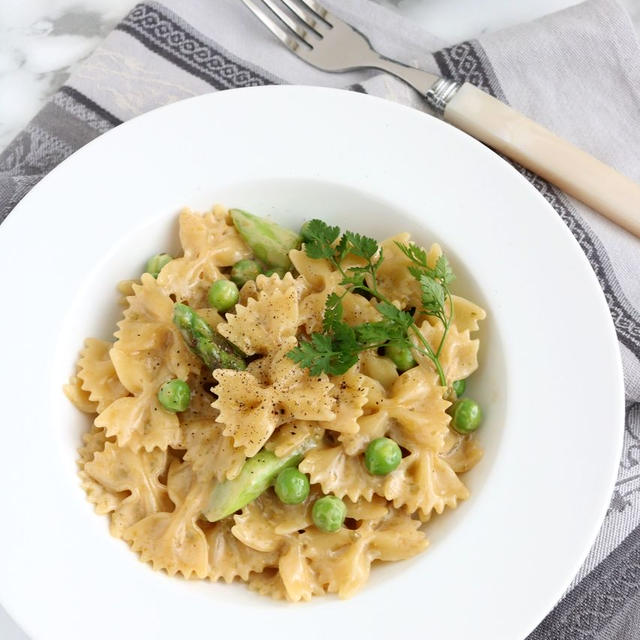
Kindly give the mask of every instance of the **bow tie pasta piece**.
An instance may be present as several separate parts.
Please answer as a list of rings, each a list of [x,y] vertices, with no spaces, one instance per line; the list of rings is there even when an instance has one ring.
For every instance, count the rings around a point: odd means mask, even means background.
[[[420,523],[390,508],[386,501],[380,497],[374,495],[371,501],[361,499],[357,503],[345,498],[347,517],[351,522],[353,529],[344,527],[335,533],[327,533],[315,528],[310,528],[301,536],[307,556],[320,584],[328,592],[338,593],[342,597],[349,597],[363,585],[368,576],[371,562],[375,559],[386,560],[390,558],[387,541],[403,550],[395,549],[394,554],[410,557],[426,547],[426,540],[421,532],[415,533]],[[403,522],[409,520],[408,532],[401,527],[400,536],[394,540],[389,540],[390,536],[384,534],[399,513]]]
[[[213,421],[218,415],[218,411],[210,405],[215,400],[215,396],[210,392],[211,384],[211,380],[207,372],[204,377],[190,377],[187,381],[191,390],[191,397],[188,409],[179,414],[180,421],[183,426],[193,421],[205,420],[209,420]],[[186,448],[182,444],[178,448]]]
[[[97,413],[98,403],[90,400],[89,396],[89,392],[82,388],[83,382],[76,374],[69,377],[69,382],[63,386],[63,391],[68,399],[76,408],[84,413],[91,414]]]
[[[375,351],[368,350],[360,353],[360,365],[362,373],[380,383],[384,389],[389,389],[398,377],[399,374],[396,366],[390,358],[378,355]]]
[[[360,422],[364,415],[376,411],[384,398],[384,390],[377,381],[365,375],[358,373],[355,367],[341,376],[332,376],[331,380],[334,385],[334,394],[336,398],[336,419],[320,423],[324,428],[341,433],[338,440],[345,441],[357,438],[361,428]]]
[[[384,389],[370,378],[368,400],[365,406],[366,414],[358,418],[359,430],[353,434],[342,434],[339,439],[348,455],[353,456],[364,452],[369,442],[387,434],[402,446],[410,450],[421,447],[428,447],[441,452],[445,447],[445,439],[449,432],[448,425],[450,418],[445,411],[451,404],[442,398],[443,390],[439,385],[437,375],[430,369],[415,367],[398,377],[389,391],[389,397],[385,397]]]
[[[451,428],[445,441],[444,453],[440,453],[440,457],[450,466],[455,473],[459,474],[467,472],[477,464],[483,455],[483,451],[476,443],[473,434],[469,435],[463,435],[458,433]]]
[[[257,299],[258,295],[258,291],[256,283],[254,280],[248,280],[241,288],[239,292],[239,297],[238,304],[246,306],[250,299]]]
[[[68,383],[63,386],[63,390],[68,399],[83,413],[94,414],[104,410],[110,403],[121,397],[127,395],[127,390],[122,384],[118,377],[110,357],[110,350],[113,345],[109,342],[88,338],[76,365],[76,374],[71,376]]]
[[[319,484],[324,494],[333,494],[340,498],[347,496],[354,502],[360,499],[371,500],[374,493],[382,490],[383,476],[375,476],[368,473],[361,456],[348,456],[342,446],[313,449],[306,454],[299,466],[300,471],[309,475],[312,484]]]
[[[384,256],[384,260],[377,273],[378,289],[384,296],[393,301],[397,301],[402,309],[421,308],[421,294],[420,287],[416,279],[409,276],[408,269],[412,263],[396,244],[408,245],[411,241],[410,235],[406,233],[401,233],[382,242],[381,246]],[[438,259],[443,254],[439,244],[433,244],[427,252],[426,257],[427,266],[434,268]]]
[[[343,318],[346,323],[352,325],[380,320],[380,315],[370,301],[358,294],[350,293],[345,293],[345,289],[340,283],[343,278],[342,274],[334,269],[327,260],[310,258],[302,251],[292,250],[290,254],[291,261],[300,274],[300,278],[307,285],[301,296],[299,315],[299,324],[303,326],[308,334],[322,331],[322,322],[326,300],[331,293],[345,294],[342,300],[344,313]]]
[[[114,347],[119,350],[135,357],[140,363],[141,367],[147,364],[144,379],[152,379],[161,375],[157,362],[150,358],[160,358],[165,369],[174,377],[186,380],[189,374],[197,374],[200,370],[200,361],[186,347],[178,329],[173,322],[174,302],[161,288],[156,280],[148,274],[142,274],[141,283],[133,285],[134,295],[127,298],[129,305],[124,314],[124,319],[118,323],[118,330],[115,335],[117,341]],[[114,362],[118,376],[127,389],[133,393],[140,391],[140,382],[135,380],[128,382],[127,371],[118,368],[118,364]]]
[[[180,241],[185,255],[171,261],[163,268],[158,276],[158,283],[167,293],[175,295],[177,300],[195,308],[207,306],[207,292],[211,283],[223,277],[220,271],[220,267],[229,267],[242,259],[250,257],[250,251],[237,232],[230,219],[227,210],[221,207],[215,207],[212,211],[203,215],[195,213],[186,207],[179,215]]]
[[[205,503],[211,484],[199,481],[188,464],[176,461],[170,465],[167,481],[168,493],[175,505],[174,512],[152,514],[125,530],[123,537],[140,556],[141,560],[151,563],[154,569],[167,571],[170,576],[179,573],[188,578],[195,574],[198,578],[205,578],[209,572],[209,551],[205,534],[196,522]]]
[[[407,245],[410,241],[410,234],[402,233],[385,240],[381,243],[384,259],[376,275],[379,290],[387,299],[400,302],[401,308],[419,307],[421,300],[420,286],[414,278],[408,276],[408,269],[411,265],[411,261],[407,257],[397,246],[396,242]]]
[[[127,297],[134,295],[133,284],[139,284],[139,280],[132,279],[120,280],[116,286],[116,290],[118,294],[118,304],[126,308],[128,305]]]
[[[468,331],[472,333],[479,330],[479,321],[486,319],[486,311],[474,303],[466,299],[459,296],[453,295],[452,297],[454,308],[454,316],[453,323],[460,332]]]
[[[259,499],[245,507],[241,514],[234,516],[235,524],[232,530],[233,535],[249,547],[264,553],[279,553],[278,570],[286,599],[290,601],[308,600],[315,594],[320,594],[324,592],[315,578],[315,573],[311,568],[302,544],[302,536],[297,532],[311,526],[311,506],[319,493],[315,492],[299,505],[284,505],[269,493],[263,494]]]
[[[353,434],[341,434],[339,440],[348,456],[355,456],[364,452],[368,444],[373,440],[384,436],[390,430],[391,423],[388,411],[380,410],[364,416],[358,419],[359,430]]]
[[[322,321],[326,299],[333,292],[344,293],[344,288],[339,285],[342,279],[342,275],[333,269],[327,260],[310,258],[302,251],[293,249],[290,253],[291,261],[307,286],[307,292],[301,300],[299,311],[300,324],[304,327],[308,334],[322,330]]]
[[[177,416],[166,411],[158,402],[157,391],[163,382],[175,377],[184,380],[200,372],[200,363],[185,345],[173,321],[173,302],[160,288],[155,279],[148,274],[143,274],[140,285],[133,285],[134,295],[128,298],[129,306],[116,334],[117,341],[110,351],[111,359],[119,380],[133,396],[120,398],[108,406],[96,419],[96,426],[105,428],[108,436],[116,436],[120,447],[129,446],[132,450],[144,449],[150,452],[155,446],[162,449],[179,444],[181,435]]]
[[[234,446],[243,450],[246,457],[252,457],[264,446],[279,422],[279,412],[272,388],[264,388],[250,372],[218,369],[213,373],[219,384],[215,388],[218,398],[212,405],[219,411],[218,422],[224,425],[223,435],[232,437]]]
[[[344,434],[354,434],[359,430],[358,419],[363,413],[363,408],[367,401],[368,389],[367,378],[359,373],[354,367],[342,375],[329,377],[333,386],[332,394],[335,398],[335,418],[321,423],[324,428]]]
[[[325,431],[318,423],[311,421],[298,420],[281,425],[273,434],[265,445],[266,449],[273,452],[278,458],[287,458],[297,452],[304,443],[312,440],[319,441]]]
[[[243,448],[247,457],[252,457],[263,447],[277,426],[293,420],[330,420],[335,418],[334,408],[335,400],[331,395],[332,384],[325,374],[315,377],[309,376],[308,372],[297,367],[285,354],[296,344],[295,339],[290,339],[272,356],[251,363],[247,371],[215,370],[214,375],[219,384],[214,389],[219,398],[212,404],[220,413],[217,421],[225,425],[224,435],[232,437],[236,447]]]
[[[244,463],[245,457],[241,449],[234,448],[232,438],[223,435],[224,426],[212,420],[205,419],[191,421],[182,425],[184,436],[183,443],[186,450],[184,460],[191,464],[194,472],[200,480],[206,481],[214,477],[219,482],[237,477]]]
[[[78,449],[78,456],[79,454],[78,464],[79,468],[84,468],[85,464],[93,460],[95,454],[104,450],[105,445],[108,441],[104,430],[92,426],[90,431],[84,434],[82,439],[83,443]]]
[[[201,308],[195,309],[196,313],[212,328],[217,330],[218,325],[224,322],[224,319],[216,309],[210,307]]]
[[[277,568],[268,568],[260,573],[251,574],[248,579],[248,585],[249,589],[263,596],[269,597],[274,600],[281,601],[286,599],[286,591]]]
[[[404,458],[397,469],[386,477],[381,494],[388,500],[392,501],[396,508],[404,507],[409,513],[416,513],[423,522],[429,520],[433,511],[440,515],[446,507],[455,508],[459,500],[466,500],[470,494],[468,490],[448,464],[435,453],[429,450],[419,450]]]
[[[419,520],[413,518],[405,512],[391,509],[388,516],[371,526],[370,549],[378,560],[386,562],[392,562],[404,560],[416,555],[425,549],[429,544],[425,534],[420,528],[422,524]],[[399,540],[403,543],[398,544]]]
[[[267,355],[279,347],[289,338],[295,336],[298,324],[298,289],[292,275],[288,272],[281,280],[277,273],[268,278],[262,275],[258,276],[256,283],[258,293],[256,298],[249,298],[245,305],[237,304],[234,313],[228,313],[226,322],[217,327],[218,332],[248,355]]]
[[[343,277],[337,272],[336,272],[327,260],[310,258],[303,250],[299,250],[293,249],[289,254],[292,263],[310,291],[322,291],[326,289],[335,287]]]
[[[296,419],[303,420],[331,421],[336,418],[336,401],[332,394],[334,386],[326,374],[311,376],[308,371],[300,368],[286,355],[296,343],[292,340],[281,348],[274,356],[270,371],[270,379],[280,407],[285,411],[286,420]]]
[[[337,531],[332,533],[323,531],[316,527],[311,527],[301,535],[309,559],[315,566],[319,566],[328,558],[333,556],[343,549],[347,547],[353,542],[354,538],[353,532],[344,526]],[[347,506],[355,504],[345,498],[345,503]]]
[[[368,376],[363,376],[362,385],[366,391],[366,400],[362,408],[364,414],[357,418],[357,428],[353,433],[342,432],[338,438],[348,455],[356,455],[363,452],[370,441],[385,434],[389,428],[389,417],[387,412],[380,410],[386,396],[385,389],[378,381]]]
[[[275,533],[275,523],[268,518],[260,506],[265,502],[264,495],[245,506],[240,514],[233,516],[235,524],[232,529],[233,535],[245,545],[250,548],[263,553],[278,552],[285,541],[283,536]]]
[[[127,395],[127,391],[118,378],[112,361],[109,354],[113,344],[109,342],[88,337],[78,360],[78,371],[77,376],[82,382],[82,389],[89,393],[89,400],[96,403],[97,411],[101,412],[113,402],[119,398]]]
[[[126,495],[122,494],[118,495],[108,490],[101,484],[92,478],[85,470],[85,466],[93,460],[96,453],[103,451],[107,442],[104,430],[92,427],[90,432],[83,434],[83,444],[78,450],[79,458],[77,462],[78,466],[78,475],[81,481],[81,486],[85,490],[89,502],[94,505],[96,513],[103,515],[111,512],[115,510]]]
[[[320,580],[327,581],[327,592],[332,593],[337,593],[340,598],[346,599],[352,596],[365,584],[369,577],[371,564],[374,559],[369,551],[369,538],[364,536],[357,539],[350,545],[344,548],[340,554],[330,563],[324,563],[319,566]]]
[[[351,326],[359,325],[368,322],[374,322],[379,321],[382,317],[370,300],[361,295],[348,292],[342,297],[343,313],[343,321]]]
[[[443,345],[439,359],[447,380],[452,382],[458,380],[465,379],[473,373],[478,367],[478,359],[479,339],[471,339],[469,330],[460,332],[454,323],[450,328]],[[439,323],[431,325],[429,321],[425,321],[420,327],[420,331],[435,349],[440,344],[443,333],[443,325]],[[431,361],[421,354],[417,354],[416,359],[422,368],[432,369]]]
[[[279,560],[278,569],[285,591],[287,600],[294,602],[311,600],[313,595],[323,595],[324,591],[317,578],[316,573],[310,564],[299,537],[290,539],[286,552],[282,554]]]
[[[356,502],[344,497],[344,501],[347,509],[347,517],[356,521],[365,520],[378,520],[384,517],[389,512],[389,506],[385,499],[375,494],[370,501],[361,499]]]
[[[244,581],[249,580],[250,574],[261,573],[265,568],[278,566],[278,553],[257,551],[237,539],[232,533],[233,520],[229,517],[215,524],[206,533],[209,551],[209,579],[216,581],[221,579],[230,584],[237,577]]]
[[[96,453],[92,461],[85,465],[86,473],[110,492],[115,493],[130,492],[129,496],[122,501],[113,512],[111,518],[111,530],[113,535],[121,537],[125,529],[149,515],[169,508],[166,489],[157,478],[166,470],[167,453],[158,449],[138,454],[127,448],[120,448],[114,443],[107,442],[103,451]]]
[[[396,561],[406,559],[423,551],[428,544],[426,537],[419,529],[421,523],[405,513],[392,509],[379,520],[364,520],[351,532],[353,542],[330,555],[316,556],[312,565],[316,570],[320,584],[327,584],[328,593],[337,593],[340,598],[350,598],[365,584],[369,576],[371,565],[374,560],[387,561]]]
[[[302,503],[295,505],[287,505],[279,501],[272,492],[265,492],[258,498],[244,507],[241,513],[233,516],[235,523],[232,529],[233,535],[245,545],[257,551],[265,552],[273,552],[281,550],[286,544],[290,535],[297,535],[297,531],[304,529],[312,524],[311,507],[314,501],[319,495],[317,491],[313,491]]]
[[[164,370],[162,358],[148,351],[131,351],[120,348],[121,345],[117,342],[110,352],[110,358],[119,379],[130,394],[140,394],[154,382],[158,371],[167,378],[169,374]]]
[[[180,443],[182,435],[177,414],[168,412],[159,404],[155,387],[148,386],[139,396],[121,398],[112,403],[103,413],[99,414],[95,421],[95,425],[105,429],[108,437],[115,436],[120,447],[129,446],[134,452],[142,448],[147,451],[151,451],[156,447],[165,450],[170,446],[175,446]]]
[[[454,313],[453,321],[441,350],[439,359],[448,381],[451,382],[467,378],[478,368],[478,359],[479,339],[471,339],[471,333],[479,329],[479,322],[486,317],[485,311],[477,305],[459,296],[453,296]],[[434,348],[437,349],[442,339],[444,328],[442,324],[433,318],[429,318],[420,325],[420,331]],[[431,366],[428,360],[422,355],[418,353],[417,358],[420,364],[427,367]]]
[[[392,387],[390,397],[382,402],[381,409],[397,422],[390,436],[401,445],[411,450],[420,447],[425,447],[438,452],[443,450],[450,417],[445,411],[451,404],[442,398],[444,389],[439,386],[438,378],[432,368],[414,367],[401,375]]]

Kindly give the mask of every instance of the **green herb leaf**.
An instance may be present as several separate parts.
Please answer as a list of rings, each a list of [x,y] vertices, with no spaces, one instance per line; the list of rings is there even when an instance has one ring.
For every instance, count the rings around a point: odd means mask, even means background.
[[[362,288],[365,284],[365,274],[361,272],[354,273],[350,270],[348,271],[353,275],[345,276],[339,285],[344,286],[350,287],[354,289]]]
[[[364,323],[355,327],[354,330],[357,341],[361,345],[366,345],[370,348],[377,347],[386,343],[389,339],[389,323],[383,322],[372,322],[370,323]]]
[[[344,349],[344,344],[334,342],[331,336],[325,334],[313,333],[310,340],[302,342],[286,355],[303,368],[308,368],[311,375],[316,376],[324,372],[331,375],[341,375],[351,368],[358,360],[357,352]]]
[[[335,246],[335,258],[338,263],[341,263],[348,254],[350,247],[349,240],[346,234],[341,236],[339,243]]]
[[[419,279],[421,291],[423,310],[428,314],[438,316],[444,312],[445,296],[445,291],[443,285],[436,280],[423,272]]]
[[[396,241],[395,244],[405,255],[410,261],[424,268],[428,268],[426,251],[413,243],[407,245]]]
[[[336,355],[333,350],[331,337],[323,334],[315,333],[311,336],[311,341],[303,341],[295,348],[288,353],[288,357],[303,367],[309,369],[311,375],[318,375],[324,371],[330,370],[331,366],[331,358]]]
[[[433,275],[440,280],[444,285],[448,285],[455,280],[455,276],[445,255],[441,254],[437,260]]]
[[[386,302],[382,302],[377,305],[377,310],[386,318],[397,324],[405,330],[409,328],[413,323],[413,317],[407,312],[398,309],[395,305]]]
[[[331,293],[326,300],[323,321],[323,327],[325,331],[331,331],[342,322],[343,314],[343,307],[341,298],[335,293]]]
[[[378,244],[376,240],[350,231],[346,231],[343,237],[349,245],[349,253],[363,258],[367,260],[373,257],[378,250]]]
[[[341,233],[339,227],[331,226],[322,221],[317,219],[312,219],[305,227],[304,235],[305,247],[305,251],[308,256],[315,259],[332,259],[334,254],[333,244]]]

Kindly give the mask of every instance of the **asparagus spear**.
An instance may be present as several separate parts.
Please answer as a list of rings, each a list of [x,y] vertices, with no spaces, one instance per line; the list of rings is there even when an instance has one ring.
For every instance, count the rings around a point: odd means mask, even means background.
[[[302,459],[302,455],[298,454],[285,458],[278,458],[273,452],[262,450],[246,461],[239,475],[232,480],[228,480],[216,485],[212,491],[206,508],[203,512],[204,517],[211,522],[215,522],[224,518],[247,505],[263,493],[271,484],[283,469],[296,466]]]
[[[238,348],[215,331],[207,322],[188,306],[177,302],[174,306],[173,322],[177,326],[190,349],[201,358],[205,365],[211,370],[222,368],[241,370],[246,369],[246,363],[242,353]]]
[[[238,209],[231,209],[230,214],[234,225],[255,256],[269,266],[275,268],[279,267],[288,270],[292,267],[289,258],[289,251],[301,247],[302,238],[298,234],[273,222]]]
[[[203,513],[204,517],[211,522],[215,522],[224,518],[247,505],[258,497],[271,485],[282,470],[289,467],[296,467],[302,459],[304,452],[317,445],[317,438],[312,437],[302,444],[297,452],[286,458],[279,458],[273,453],[263,449],[254,456],[246,461],[239,475],[232,480],[228,480],[216,485],[211,492],[208,503]]]

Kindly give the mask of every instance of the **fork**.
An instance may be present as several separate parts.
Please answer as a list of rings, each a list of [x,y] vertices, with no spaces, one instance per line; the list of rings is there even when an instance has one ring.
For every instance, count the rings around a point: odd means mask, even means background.
[[[469,83],[461,84],[383,57],[373,49],[365,35],[331,13],[316,0],[242,0],[261,22],[287,47],[302,60],[323,71],[340,72],[364,68],[376,68],[396,76],[419,92],[436,115],[541,176],[640,238],[640,185],[503,103]]]

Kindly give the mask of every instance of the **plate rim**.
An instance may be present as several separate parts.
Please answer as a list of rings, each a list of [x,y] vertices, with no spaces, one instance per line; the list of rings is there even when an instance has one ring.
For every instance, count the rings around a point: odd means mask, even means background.
[[[64,170],[69,162],[76,162],[86,154],[92,153],[93,149],[102,145],[106,137],[126,136],[129,129],[137,126],[138,121],[159,117],[185,103],[198,103],[231,94],[255,92],[276,92],[284,94],[288,92],[314,93],[340,95],[338,99],[375,101],[405,112],[420,113],[410,107],[391,102],[374,96],[330,88],[289,85],[274,85],[270,86],[235,89],[213,94],[204,94],[159,107],[136,117],[101,135],[73,153],[44,177],[18,204],[0,227],[0,247],[6,237],[12,233],[14,222],[23,211],[29,208],[32,197],[57,179],[58,172]],[[549,220],[555,220],[556,229],[562,228],[566,239],[568,238],[575,249],[574,254],[579,257],[599,295],[600,301],[608,311],[605,297],[588,260],[574,236],[543,196],[513,166],[501,159],[503,166],[508,167],[514,177],[543,203],[549,215]],[[622,370],[622,363],[613,321],[609,314],[609,335],[616,347],[618,399],[619,420],[611,420],[624,425],[624,388]],[[575,574],[587,556],[604,518],[609,502],[601,506],[601,514],[588,537],[590,541],[576,565]],[[466,138],[467,142],[484,148],[483,145],[466,134],[427,114],[420,114],[434,120],[434,126],[442,126],[450,129],[449,134]],[[18,622],[22,628],[30,628],[21,618],[15,615],[11,605],[7,605],[8,599],[3,597],[2,603],[11,617]],[[612,466],[609,484],[609,494],[613,487],[617,473],[617,467]],[[618,452],[622,451],[623,437],[623,429],[617,429]],[[492,151],[485,148],[487,155],[498,158]],[[554,600],[558,599],[565,589],[560,589]],[[570,576],[565,587],[572,581]]]

